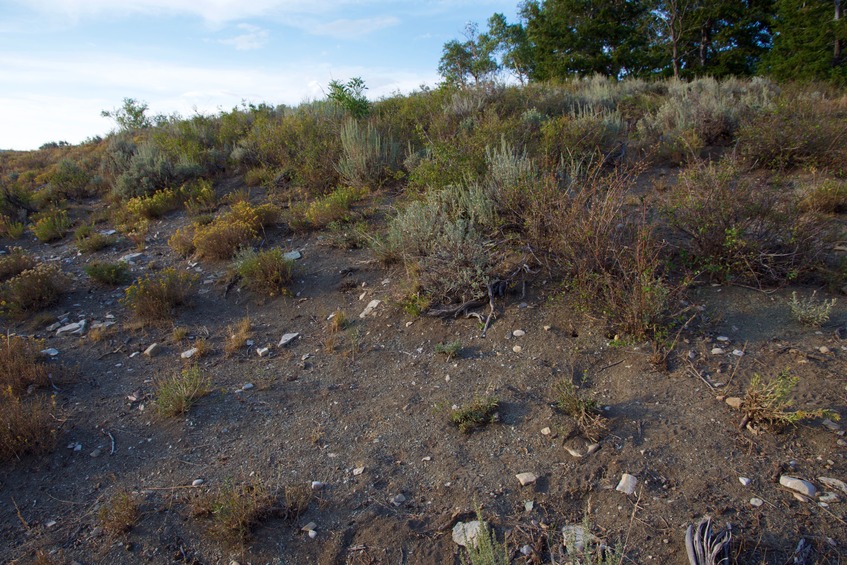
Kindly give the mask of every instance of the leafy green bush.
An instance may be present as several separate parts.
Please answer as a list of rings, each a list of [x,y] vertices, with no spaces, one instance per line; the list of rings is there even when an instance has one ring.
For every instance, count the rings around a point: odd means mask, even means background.
[[[141,143],[132,155],[125,168],[115,180],[114,191],[116,195],[122,198],[128,198],[151,195],[158,190],[178,185],[202,173],[201,167],[195,163],[180,161],[174,161],[153,142],[149,140]]]
[[[349,187],[339,187],[332,192],[309,203],[302,203],[292,208],[289,220],[290,226],[294,229],[321,229],[334,222],[348,221],[350,210],[353,204],[362,198],[365,194],[362,190]]]
[[[58,164],[55,171],[50,178],[50,183],[55,191],[66,198],[79,199],[89,195],[88,187],[91,180],[91,175],[83,169],[74,161],[67,159],[62,159]]]
[[[84,268],[87,275],[102,285],[111,286],[117,286],[126,282],[129,278],[129,269],[125,262],[110,263],[104,262],[93,262]]]

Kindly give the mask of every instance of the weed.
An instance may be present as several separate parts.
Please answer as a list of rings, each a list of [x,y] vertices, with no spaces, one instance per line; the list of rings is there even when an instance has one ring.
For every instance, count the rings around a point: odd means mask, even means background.
[[[614,549],[601,543],[597,537],[590,533],[591,528],[588,514],[586,514],[581,525],[565,526],[563,536],[563,544],[572,565],[621,565],[624,561],[624,547],[618,544]]]
[[[235,485],[228,481],[223,487],[203,498],[194,502],[194,514],[210,516],[212,522],[209,531],[212,536],[224,542],[236,545],[243,544],[249,540],[252,530],[263,521],[272,515],[277,499],[268,487],[259,480],[254,478],[245,483]]]
[[[429,298],[418,292],[407,295],[401,302],[401,305],[404,311],[409,315],[413,317],[419,317],[429,308],[430,304]]]
[[[49,386],[48,368],[43,362],[39,353],[43,346],[41,342],[17,336],[0,335],[0,394],[10,394],[16,396],[23,394],[31,386],[43,388]]]
[[[599,406],[595,400],[582,398],[577,391],[577,387],[569,380],[565,379],[557,383],[554,388],[556,406],[574,419],[580,432],[588,439],[595,442],[599,440],[603,433],[608,429]]]
[[[209,393],[211,384],[210,378],[202,374],[199,367],[193,366],[168,378],[158,380],[155,385],[155,404],[158,412],[165,416],[176,416],[187,412],[195,401]]]
[[[227,337],[225,343],[224,350],[227,357],[232,356],[243,348],[252,335],[251,328],[251,323],[249,318],[243,318],[239,323],[233,326],[232,325],[227,328]]]
[[[449,361],[459,353],[461,349],[461,343],[458,339],[457,341],[443,343],[439,343],[435,345],[435,352],[438,354],[442,354],[446,356],[447,361]]]
[[[450,415],[450,419],[453,424],[457,426],[462,433],[469,433],[478,428],[483,427],[490,423],[494,423],[499,421],[497,410],[499,406],[499,399],[492,397],[479,397],[470,403],[452,411]]]
[[[103,530],[112,537],[116,537],[130,531],[137,521],[139,516],[139,506],[138,502],[133,494],[124,490],[120,490],[111,496],[108,501],[101,506],[98,512],[98,517]]]
[[[492,527],[483,519],[480,508],[477,508],[477,519],[480,525],[479,532],[475,543],[469,543],[465,546],[467,551],[467,559],[462,555],[460,555],[460,562],[463,565],[508,565],[512,562],[509,557],[510,553],[506,544],[500,544],[497,539]]]
[[[23,398],[4,392],[0,396],[0,461],[6,461],[27,454],[37,454],[51,451],[56,446],[56,421],[52,415],[56,410],[55,398],[46,399],[41,397]]]
[[[283,489],[284,507],[281,513],[282,519],[289,523],[295,522],[299,516],[303,514],[308,509],[313,497],[313,492],[310,485],[306,484],[297,484],[295,485],[286,485]]]
[[[829,321],[831,311],[836,302],[835,297],[830,301],[825,300],[819,301],[816,297],[816,290],[810,296],[798,299],[796,291],[792,293],[792,298],[788,302],[792,316],[799,322],[804,325],[812,327],[819,327]]]
[[[762,429],[777,433],[781,431],[790,425],[797,425],[800,421],[821,418],[828,418],[834,421],[839,419],[839,414],[827,409],[788,411],[792,404],[790,396],[800,379],[790,375],[787,370],[783,370],[777,377],[766,382],[758,373],[754,375],[746,391],[741,407],[743,417],[740,427],[748,426],[755,430]]]
[[[181,203],[181,197],[170,188],[159,190],[150,195],[138,196],[131,198],[123,204],[127,214],[136,218],[151,219],[158,218],[169,212],[178,209]]]
[[[93,262],[84,268],[86,274],[100,284],[107,286],[118,286],[128,281],[130,275],[128,265],[123,261],[115,263],[101,262]]]
[[[327,325],[327,329],[330,334],[336,334],[346,329],[351,324],[344,311],[338,310],[331,317]]]
[[[13,239],[20,239],[26,231],[26,225],[22,222],[15,221],[5,216],[0,216],[0,236],[4,236]]]
[[[212,353],[213,349],[207,339],[202,338],[196,339],[193,343],[193,349],[196,350],[194,354],[193,358],[199,359]]]
[[[847,183],[842,180],[834,180],[828,179],[808,190],[799,202],[798,205],[802,211],[813,211],[828,214],[836,214],[847,212]]]
[[[349,212],[353,204],[362,198],[365,193],[361,190],[348,187],[340,187],[332,192],[308,204],[304,204],[293,208],[289,221],[292,229],[321,229],[334,222],[347,222],[350,218]]]
[[[52,210],[40,214],[31,228],[34,234],[39,241],[46,243],[62,239],[65,235],[70,227],[71,223],[65,210]]]
[[[188,334],[188,328],[181,326],[175,326],[172,331],[171,336],[172,342],[176,343],[180,343],[187,338]]]
[[[235,271],[244,281],[247,287],[255,292],[272,296],[286,293],[286,288],[292,280],[293,261],[285,258],[281,249],[279,247],[257,252],[252,250],[244,250],[237,257],[235,261]]]
[[[21,318],[48,307],[57,302],[66,289],[68,280],[57,264],[40,263],[32,268],[26,270],[2,283],[0,287],[0,312],[13,318]]]
[[[188,303],[189,298],[198,279],[196,275],[183,272],[179,272],[172,268],[168,268],[153,276],[148,275],[139,279],[126,289],[122,303],[131,310],[135,318],[143,323],[154,323],[169,319],[173,316],[175,308]]]

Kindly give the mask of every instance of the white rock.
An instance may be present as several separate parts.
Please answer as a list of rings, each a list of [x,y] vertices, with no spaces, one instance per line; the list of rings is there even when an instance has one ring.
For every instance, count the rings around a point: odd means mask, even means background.
[[[597,538],[589,532],[588,533],[583,525],[565,525],[562,529],[565,544],[568,549],[572,549],[579,552],[583,552],[585,550],[586,544],[597,540]]]
[[[58,330],[64,324],[61,322],[55,322],[47,327],[46,330],[50,332]]]
[[[242,386],[242,390],[250,390],[254,388],[254,385],[251,383],[247,383]]]
[[[541,434],[547,436],[547,435],[551,435],[552,431],[551,429],[552,428],[546,427],[541,430]]]
[[[780,477],[780,484],[785,487],[802,495],[808,497],[814,497],[817,491],[816,487],[812,483],[795,477],[784,475]]]
[[[590,455],[594,453],[600,449],[601,445],[598,443],[594,443],[587,446],[587,448],[586,455]]]
[[[299,337],[301,335],[297,332],[292,332],[290,333],[285,333],[278,344],[279,348],[280,347],[287,345]]]
[[[477,547],[479,543],[480,530],[484,526],[479,520],[468,522],[458,522],[454,527],[452,531],[452,538],[455,543],[463,547]]]
[[[198,348],[195,347],[187,350],[181,353],[181,358],[186,359],[188,359],[192,357],[198,352]]]
[[[745,356],[744,355],[744,351],[743,351],[739,349],[734,349],[732,352],[733,355],[739,357]]]
[[[730,338],[726,336],[719,336],[715,339],[720,342],[729,342],[730,340]]]
[[[830,349],[826,346],[820,346],[819,348],[819,352],[823,354],[826,354],[830,353]]]
[[[752,497],[749,501],[751,505],[755,507],[759,507],[763,505],[764,501],[760,498],[756,497]]]
[[[717,347],[716,347],[711,350],[711,354],[716,355],[720,355],[725,353],[725,350],[721,348]]]
[[[316,530],[309,530],[307,533],[308,537],[311,539],[315,539],[317,536],[318,535]]]
[[[359,317],[363,319],[370,315],[381,303],[381,300],[375,299],[371,300],[359,316]]]
[[[362,475],[365,469],[365,467],[356,467],[358,468],[354,468],[352,472],[353,475],[356,476]]]
[[[130,358],[134,358],[140,355],[141,353],[137,351],[131,353],[129,357]]]
[[[302,527],[301,531],[307,532],[316,530],[317,526],[317,524],[313,522],[309,522],[309,523]]]
[[[628,473],[624,473],[621,478],[616,488],[617,491],[624,492],[625,494],[630,495],[634,493],[638,482],[636,477]]]
[[[287,260],[292,260],[290,261],[299,260],[302,256],[303,255],[299,251],[295,250],[290,252],[284,253],[283,257]]]
[[[522,486],[526,486],[526,485],[534,483],[537,479],[536,475],[531,472],[523,472],[516,475],[516,477]]]
[[[143,253],[137,252],[135,253],[131,253],[124,256],[120,258],[120,261],[124,262],[131,263],[136,259],[143,257]]]
[[[837,489],[841,491],[845,494],[847,494],[847,483],[844,482],[838,479],[827,477],[818,477],[818,480],[823,484],[830,488]]]
[[[47,349],[41,350],[40,354],[46,355],[52,357],[59,355],[59,351],[57,349],[53,348],[49,348]]]
[[[750,485],[752,481],[748,478],[746,477],[739,477],[739,482],[745,487]]]
[[[403,505],[406,501],[406,497],[402,494],[397,494],[391,501],[393,505],[398,507]]]
[[[314,490],[322,490],[326,485],[327,484],[320,481],[311,481],[311,489]]]
[[[268,355],[270,350],[267,346],[263,348],[257,348],[256,352],[257,352],[257,356],[264,357]]]
[[[161,352],[161,348],[158,343],[152,343],[149,347],[145,349],[144,354],[149,357],[155,357]]]
[[[727,397],[725,400],[726,404],[733,408],[739,409],[744,401],[739,397]]]
[[[523,330],[519,329],[512,331],[512,335],[515,337],[522,337],[526,335],[526,332]]]
[[[68,324],[59,328],[56,332],[57,335],[68,332],[75,333],[80,333],[84,330],[86,322],[83,319],[82,321],[75,323]]]
[[[192,486],[195,487],[202,486],[200,485],[204,484],[204,479],[200,478],[197,479],[196,479],[192,482]]]
[[[512,349],[514,353],[521,353],[522,349],[522,347],[518,345],[514,345]]]

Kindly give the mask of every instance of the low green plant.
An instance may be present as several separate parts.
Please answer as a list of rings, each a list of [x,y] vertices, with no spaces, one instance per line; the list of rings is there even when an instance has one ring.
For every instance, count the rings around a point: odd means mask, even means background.
[[[623,565],[625,554],[623,546],[619,544],[613,549],[601,543],[597,537],[590,533],[591,526],[589,517],[586,513],[581,525],[567,526],[563,534],[563,544],[567,553],[567,557],[572,565]]]
[[[801,210],[808,211],[814,211],[826,214],[837,214],[847,212],[847,182],[841,180],[827,179],[807,191],[798,204]]]
[[[791,411],[792,402],[791,395],[800,378],[791,375],[787,370],[783,370],[778,376],[767,381],[758,374],[754,375],[745,393],[741,407],[743,417],[740,427],[749,426],[755,430],[762,429],[776,433],[780,432],[789,426],[794,426],[803,421],[820,418],[828,418],[834,421],[840,420],[840,416],[834,411],[827,409],[820,409],[809,411],[801,410]]]
[[[0,216],[0,236],[4,236],[13,239],[20,239],[26,231],[26,226],[23,222],[15,221],[6,216]]]
[[[123,261],[114,263],[104,262],[93,262],[84,268],[86,274],[100,284],[107,286],[118,286],[128,281],[130,275],[128,265]]]
[[[499,399],[492,397],[479,397],[470,403],[452,411],[450,415],[450,420],[463,433],[469,433],[476,429],[498,421],[497,412],[499,405]]]
[[[607,426],[599,405],[596,400],[583,398],[578,393],[577,388],[568,378],[557,383],[554,387],[555,403],[558,408],[574,419],[580,432],[591,441],[598,441],[607,428]]]
[[[198,366],[194,365],[170,377],[158,380],[155,384],[155,405],[157,410],[161,415],[171,417],[186,413],[195,402],[210,392],[211,382],[208,376],[204,375]]]
[[[286,293],[287,287],[292,282],[293,261],[285,258],[281,249],[279,247],[260,251],[244,250],[238,255],[235,261],[235,271],[242,279],[247,287],[255,292],[272,296]]]
[[[788,303],[793,318],[802,324],[812,327],[819,327],[829,321],[831,311],[836,302],[835,297],[829,301],[825,300],[819,300],[815,297],[817,291],[813,291],[811,295],[803,298],[798,298],[795,290],[791,298]]]
[[[31,229],[33,233],[39,241],[46,243],[62,239],[66,234],[72,223],[68,217],[66,210],[50,210],[39,215]]]
[[[436,344],[435,349],[435,353],[445,355],[448,361],[457,355],[461,350],[461,342],[458,340],[455,341]]]
[[[167,268],[153,276],[149,275],[139,279],[126,289],[122,302],[132,313],[137,320],[143,323],[154,323],[170,319],[177,307],[187,304],[198,278],[197,276],[190,273],[180,272],[172,268]]]
[[[346,222],[350,220],[350,210],[353,204],[361,199],[366,194],[361,190],[350,187],[339,187],[330,193],[309,203],[300,204],[292,208],[289,223],[293,229],[321,229],[335,222]]]

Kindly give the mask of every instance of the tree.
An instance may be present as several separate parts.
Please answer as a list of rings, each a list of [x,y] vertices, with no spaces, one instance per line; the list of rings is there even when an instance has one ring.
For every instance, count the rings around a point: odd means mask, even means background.
[[[329,90],[328,99],[332,100],[341,106],[357,119],[367,117],[371,109],[371,105],[364,93],[367,88],[363,79],[359,77],[354,77],[346,83],[342,83],[337,80],[332,80],[328,86]]]
[[[525,27],[521,23],[509,24],[505,16],[501,13],[496,13],[488,19],[488,35],[495,41],[495,52],[499,53],[501,59],[500,66],[512,72],[523,85],[528,78],[532,59],[532,55]]]
[[[152,127],[153,122],[146,114],[148,107],[147,103],[142,101],[138,101],[132,98],[124,98],[122,106],[109,111],[105,110],[101,111],[101,116],[114,119],[120,128],[128,131]]]
[[[466,25],[464,31],[465,41],[451,40],[444,45],[438,69],[439,73],[447,83],[467,86],[472,78],[474,86],[488,80],[496,74],[500,67],[493,57],[499,43],[487,33],[480,34],[476,23],[471,22]]]

